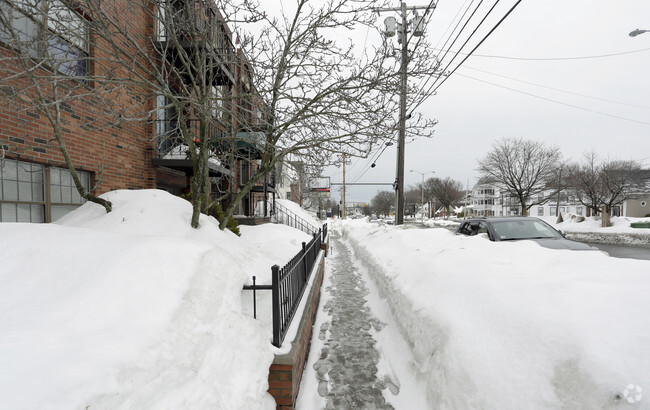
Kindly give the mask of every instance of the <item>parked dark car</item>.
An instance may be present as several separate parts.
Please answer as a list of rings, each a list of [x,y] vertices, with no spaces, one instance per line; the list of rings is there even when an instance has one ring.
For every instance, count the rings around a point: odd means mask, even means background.
[[[587,250],[599,250],[596,248],[586,244],[566,239],[562,233],[556,230],[550,225],[542,220],[537,218],[524,216],[513,216],[511,217],[480,217],[467,219],[461,223],[456,233],[470,236],[485,233],[491,241],[502,241],[533,240],[542,246],[554,249]]]

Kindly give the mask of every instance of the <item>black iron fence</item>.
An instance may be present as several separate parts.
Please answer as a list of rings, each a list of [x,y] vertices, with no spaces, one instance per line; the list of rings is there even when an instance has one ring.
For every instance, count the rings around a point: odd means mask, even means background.
[[[244,286],[244,290],[253,290],[254,315],[256,318],[256,290],[271,290],[272,294],[273,329],[273,345],[277,347],[281,346],[294,316],[297,310],[310,278],[310,274],[317,260],[321,247],[327,236],[327,226],[325,223],[322,228],[313,234],[313,239],[308,243],[303,242],[301,251],[297,254],[283,267],[276,265],[272,266],[272,285],[256,285],[254,276],[252,286]]]

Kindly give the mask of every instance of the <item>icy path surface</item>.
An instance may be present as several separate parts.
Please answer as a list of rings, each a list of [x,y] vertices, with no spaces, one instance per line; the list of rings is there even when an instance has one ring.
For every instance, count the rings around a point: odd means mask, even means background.
[[[377,294],[377,290],[364,269],[341,239],[339,232],[333,231],[330,236],[330,251],[321,302],[314,329],[310,354],[305,371],[297,405],[297,409],[427,409],[425,390],[415,378],[410,368],[412,361],[410,348],[399,334],[384,300]]]

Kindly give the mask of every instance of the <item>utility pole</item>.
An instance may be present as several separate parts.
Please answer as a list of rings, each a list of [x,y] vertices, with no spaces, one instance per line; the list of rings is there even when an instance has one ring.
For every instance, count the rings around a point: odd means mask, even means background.
[[[396,203],[395,224],[400,225],[404,223],[404,202],[405,198],[404,183],[405,145],[406,121],[406,109],[408,66],[408,32],[407,9],[413,10],[415,17],[412,21],[414,36],[423,36],[424,22],[422,17],[417,16],[416,10],[420,9],[429,10],[434,9],[436,5],[407,7],[404,1],[399,8],[377,8],[376,12],[389,11],[398,11],[401,15],[401,24],[397,25],[398,36],[398,42],[401,43],[400,90],[399,130],[397,153],[397,165],[396,178],[394,186],[396,193]],[[385,34],[389,37],[395,35],[395,27],[396,19],[393,17],[385,18],[386,30]]]
[[[342,194],[343,200],[343,219],[346,219],[346,183],[345,176],[346,172],[345,170],[346,162],[346,158],[345,154],[342,155],[343,161],[343,196]]]
[[[343,168],[343,172],[342,193],[342,198],[341,203],[342,201],[343,209],[342,218],[345,219],[346,217],[346,181],[345,177],[346,171],[346,155],[345,153],[343,154],[338,154],[342,159]]]
[[[400,71],[400,103],[399,126],[399,131],[397,153],[397,167],[396,218],[395,224],[400,225],[404,223],[404,203],[405,197],[404,184],[405,141],[407,82],[408,50],[407,32],[406,3],[402,1],[401,6],[402,28],[402,47]]]

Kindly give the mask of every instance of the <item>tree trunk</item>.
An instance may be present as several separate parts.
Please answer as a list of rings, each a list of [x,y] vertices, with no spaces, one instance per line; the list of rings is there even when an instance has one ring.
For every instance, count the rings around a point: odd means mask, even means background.
[[[192,189],[193,195],[192,200],[193,210],[191,222],[191,226],[194,228],[199,228],[199,220],[201,212],[206,213],[209,202],[209,179],[208,156],[208,149],[200,143],[199,148],[198,161],[195,161],[194,166],[194,175],[192,179]]]

